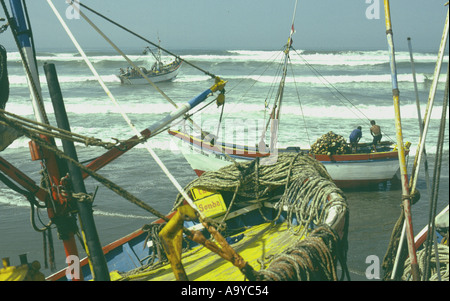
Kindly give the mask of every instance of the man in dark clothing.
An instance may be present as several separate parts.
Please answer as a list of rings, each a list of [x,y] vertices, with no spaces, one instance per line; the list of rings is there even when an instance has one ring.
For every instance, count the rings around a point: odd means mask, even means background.
[[[7,53],[5,48],[0,44],[0,109],[5,109],[5,107],[9,97],[9,82],[7,68]],[[2,151],[8,147],[14,140],[21,136],[16,130],[6,125],[0,124],[0,151]]]
[[[352,131],[349,138],[353,153],[356,153],[357,147],[357,145],[362,136],[362,130],[361,126],[358,126],[357,128]]]
[[[9,93],[9,83],[7,67],[7,53],[5,48],[1,45],[0,46],[0,107],[1,109],[5,109],[6,103],[8,101]]]

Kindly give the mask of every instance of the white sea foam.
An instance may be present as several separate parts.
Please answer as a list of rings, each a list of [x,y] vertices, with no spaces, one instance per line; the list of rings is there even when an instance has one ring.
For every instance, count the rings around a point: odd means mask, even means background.
[[[321,52],[298,50],[291,50],[291,62],[295,64],[298,63],[304,63],[305,59],[309,64],[337,66],[335,65],[352,66],[373,65],[389,63],[389,56],[387,50],[370,51],[325,51]],[[181,55],[182,58],[188,61],[219,62],[246,62],[250,61],[257,62],[265,62],[273,60],[280,57],[280,51],[231,50],[225,52],[202,54],[192,54]],[[79,54],[73,53],[51,53],[37,54],[37,61],[81,62],[83,59]],[[92,63],[106,62],[108,61],[115,62],[126,62],[124,58],[118,54],[92,55],[87,54]],[[436,61],[437,55],[432,53],[414,53],[414,59],[416,63],[432,63]],[[396,63],[410,62],[409,52],[396,52]],[[155,61],[151,55],[126,55],[133,61]],[[21,60],[20,56],[18,52],[9,52],[7,60],[12,62]],[[163,59],[168,60],[172,58],[168,55],[164,55]],[[448,61],[448,55],[443,59]]]

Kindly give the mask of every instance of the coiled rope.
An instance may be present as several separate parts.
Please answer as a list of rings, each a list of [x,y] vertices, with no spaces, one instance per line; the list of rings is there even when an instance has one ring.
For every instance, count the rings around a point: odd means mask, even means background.
[[[315,230],[308,238],[297,243],[281,254],[275,257],[275,258],[267,269],[257,272],[256,280],[263,281],[338,281],[336,270],[336,265],[337,255],[339,248],[339,237],[330,227],[323,225]]]
[[[323,223],[327,210],[332,206],[348,206],[341,190],[332,182],[331,178],[322,164],[306,154],[300,153],[296,154],[290,153],[278,154],[276,164],[268,165],[260,165],[259,159],[247,163],[231,164],[216,171],[205,172],[202,176],[194,180],[184,188],[188,193],[193,187],[220,192],[232,192],[233,196],[228,207],[228,211],[223,219],[222,224],[236,201],[241,202],[250,199],[262,201],[277,195],[282,196],[274,206],[279,209],[274,221],[279,218],[283,208],[287,207],[287,212],[289,219],[294,216],[302,227],[297,227],[297,235],[304,235],[308,225],[312,223],[316,225]],[[173,211],[183,203],[183,196],[178,194]],[[329,202],[328,196],[334,192],[341,197],[338,197]],[[279,188],[284,189],[280,192]]]
[[[248,198],[266,200],[272,196],[282,194],[275,206],[280,210],[273,221],[277,220],[282,210],[287,207],[288,217],[296,216],[300,225],[290,224],[289,229],[297,229],[291,233],[299,239],[309,230],[309,225],[314,224],[317,228],[305,239],[297,243],[275,258],[267,269],[258,272],[249,267],[243,273],[251,280],[338,280],[336,269],[337,261],[340,261],[344,273],[349,277],[346,265],[347,237],[346,233],[341,239],[329,224],[325,224],[325,214],[331,206],[342,206],[346,213],[347,204],[342,192],[334,185],[322,164],[304,153],[295,154],[285,153],[278,156],[276,164],[270,165],[260,165],[259,160],[229,165],[217,171],[206,172],[200,177],[191,182],[184,188],[187,193],[192,187],[223,192],[228,192],[233,194],[228,212],[234,203],[245,202]],[[127,276],[139,274],[145,271],[153,270],[159,266],[160,262],[155,262],[153,257],[152,263],[129,274]],[[162,251],[158,246],[158,239],[153,234],[154,228],[146,228],[156,247],[156,253]],[[174,210],[183,203],[183,196],[179,194],[174,205]],[[338,193],[340,197],[329,199],[329,193]],[[158,254],[159,258],[164,261],[164,254]]]
[[[185,187],[185,191],[187,192],[194,187],[201,189],[207,189],[215,191],[235,191],[238,186],[240,188],[236,194],[239,196],[253,198],[261,198],[278,187],[286,186],[293,180],[302,175],[316,176],[320,176],[331,181],[331,178],[322,164],[309,156],[301,153],[296,154],[286,153],[278,155],[276,164],[266,165],[261,165],[259,160],[255,160],[226,166],[217,171],[207,171],[200,177],[194,180]],[[178,194],[174,207],[178,207],[183,202],[182,195]]]
[[[442,244],[438,244],[438,259],[440,268],[439,272],[437,269],[437,265],[436,256],[435,252],[431,252],[428,256],[425,248],[417,252],[417,259],[419,267],[420,274],[423,274],[425,269],[427,265],[430,270],[430,277],[424,280],[433,281],[439,281],[439,274],[442,281],[449,281],[450,266],[449,263],[449,246]],[[405,261],[405,265],[403,273],[402,280],[412,280],[411,273],[411,266],[410,257]]]

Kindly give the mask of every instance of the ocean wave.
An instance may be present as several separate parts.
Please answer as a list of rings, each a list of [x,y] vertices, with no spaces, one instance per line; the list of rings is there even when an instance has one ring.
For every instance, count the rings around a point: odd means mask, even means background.
[[[295,50],[291,51],[290,59],[293,64],[303,64],[307,62],[314,65],[343,66],[359,66],[370,65],[389,64],[389,55],[387,50],[367,51],[316,51]],[[191,62],[263,62],[271,61],[281,57],[282,51],[231,50],[225,51],[210,51],[210,53],[187,53],[181,56],[181,58]],[[53,61],[58,62],[82,62],[83,58],[78,53],[38,53],[37,60],[43,62]],[[128,65],[126,61],[121,55],[111,54],[93,55],[88,55],[89,60],[93,63],[112,62],[118,63],[123,62],[125,66]],[[414,61],[417,63],[435,63],[437,55],[430,53],[414,53]],[[154,57],[147,55],[146,56],[133,54],[128,56],[131,61],[142,63],[150,63],[154,61]],[[409,52],[396,52],[396,63],[410,62],[410,57]],[[18,52],[8,53],[8,61],[15,62],[22,60]],[[163,55],[163,60],[172,60],[173,56]],[[448,61],[448,55],[443,59]]]
[[[97,82],[96,76],[74,75],[58,75],[58,81],[60,84],[69,83],[80,83],[93,82]],[[9,81],[11,86],[19,86],[28,84],[27,79],[25,75],[9,75]],[[103,82],[108,83],[120,83],[119,79],[116,75],[110,74],[112,75],[101,75]],[[39,79],[42,85],[46,83],[46,79],[45,75],[39,75]]]
[[[30,207],[30,204],[23,195],[9,189],[0,189],[0,204],[16,207]]]
[[[121,107],[121,112],[138,116],[148,116],[145,120],[150,124],[156,121],[175,110],[174,106],[166,102],[144,103],[118,100]],[[86,116],[97,115],[101,116],[115,114],[120,117],[118,110],[108,99],[94,103],[86,103],[83,98],[65,98],[65,105],[67,113],[71,115],[76,114],[79,116],[88,115]],[[265,108],[263,97],[258,104],[257,99],[247,100],[232,96],[228,96],[227,104],[224,108],[224,114],[244,114],[263,113]],[[352,116],[341,116],[343,110],[348,108],[344,105],[324,105],[327,101],[316,99],[314,104],[303,99],[302,108],[305,116],[318,117],[336,117],[336,112],[340,112],[339,117],[347,118]],[[393,116],[393,109],[391,105],[386,106],[380,105],[365,105],[359,104],[357,110],[365,112],[373,116],[375,111],[381,118],[385,117],[390,118]],[[7,110],[12,113],[27,117],[33,116],[33,108],[27,103],[8,103]],[[283,109],[287,115],[301,115],[297,101],[291,102],[284,100]],[[415,102],[410,104],[403,104],[401,109],[403,118],[417,118]],[[218,108],[214,105],[202,110],[201,114],[208,119],[210,115],[220,114],[221,108]],[[440,113],[443,106],[435,105],[430,118],[441,119]],[[51,103],[45,103],[45,109],[47,113],[52,114],[53,108]],[[425,106],[422,106],[422,114],[424,114]],[[323,105],[318,105],[319,101]]]
[[[353,83],[391,83],[391,74],[381,74],[377,75],[369,74],[366,75],[329,75],[321,77],[313,76],[301,76],[301,75],[294,77],[287,76],[285,82],[288,83],[297,83],[320,84],[330,84]],[[224,78],[233,79],[251,79],[257,82],[271,84],[275,82],[278,78],[274,76],[263,75],[263,76],[252,75],[250,76],[224,76]],[[416,74],[416,81],[419,83],[424,83],[432,80],[432,75],[421,73]],[[397,78],[399,82],[414,82],[413,78],[411,74],[398,74]],[[442,74],[439,79],[439,82],[445,82],[445,78]]]
[[[366,75],[327,75],[322,77],[312,76],[306,76],[298,75],[294,77],[290,76],[286,76],[286,83],[328,84],[357,83],[391,83],[391,74],[380,74],[378,75],[368,74]],[[227,80],[234,80],[238,81],[247,80],[252,80],[256,82],[267,84],[272,84],[277,81],[279,77],[267,75],[225,75],[221,77]],[[77,76],[63,75],[58,75],[59,84],[97,83],[97,79],[93,76],[75,75]],[[208,75],[190,75],[181,73],[172,81],[176,83],[195,83],[212,80]],[[9,75],[10,86],[20,86],[27,85],[27,80],[25,76],[15,75]],[[103,82],[111,84],[116,84],[120,83],[120,79],[115,74],[109,75],[101,75]],[[419,83],[425,83],[432,80],[432,74],[418,73],[415,80]],[[398,74],[397,78],[399,82],[413,82],[413,78],[411,74]],[[41,74],[40,81],[43,85],[46,83],[46,77]],[[445,75],[441,75],[438,82],[445,82]],[[230,85],[234,84],[230,82]]]
[[[101,210],[94,209],[93,214],[98,216],[111,217],[117,218],[134,219],[138,219],[153,220],[155,219],[151,217],[153,216],[143,216],[131,214],[126,214],[111,212],[109,212]]]
[[[328,52],[306,51],[301,50],[299,51],[291,51],[290,60],[291,64],[305,64],[305,62],[314,65],[339,66],[356,66],[389,64],[389,56],[388,51],[381,50],[377,51],[346,51]],[[238,50],[230,50],[223,54],[213,54],[187,55],[183,57],[187,60],[197,61],[236,62],[268,62],[282,58],[280,51],[260,51]],[[435,63],[437,56],[434,54],[422,53],[418,53],[413,55],[416,63]],[[410,56],[408,52],[396,52],[396,63],[410,62]],[[448,60],[448,55],[446,59]]]

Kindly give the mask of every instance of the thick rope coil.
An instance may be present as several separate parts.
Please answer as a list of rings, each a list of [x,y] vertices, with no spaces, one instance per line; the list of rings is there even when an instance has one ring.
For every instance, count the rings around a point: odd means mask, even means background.
[[[336,270],[337,255],[339,247],[339,236],[328,226],[324,225],[316,229],[308,238],[300,241],[281,254],[275,257],[275,258],[267,269],[255,272],[255,280],[264,281],[338,281]]]
[[[234,192],[239,185],[237,196],[257,199],[266,196],[277,188],[285,186],[289,178],[293,180],[301,175],[320,176],[330,180],[331,178],[322,164],[309,156],[301,153],[297,154],[286,153],[278,155],[276,164],[270,165],[260,165],[256,168],[257,160],[249,162],[228,165],[217,171],[212,171],[206,172],[185,187],[186,193],[193,187],[223,192]],[[183,197],[179,194],[174,205],[174,209],[183,203]],[[290,177],[287,176],[290,172]]]
[[[449,246],[441,244],[438,244],[438,257],[440,268],[437,272],[436,260],[435,251],[431,252],[430,264],[429,265],[431,271],[430,274],[431,275],[428,281],[439,281],[438,273],[439,273],[442,281],[449,281],[450,266],[449,263]],[[426,261],[426,250],[425,248],[417,252],[417,259],[419,267],[420,273],[423,274],[424,269]],[[402,280],[412,280],[411,273],[411,262],[409,257],[405,262],[405,265],[403,273]]]
[[[231,209],[233,203],[249,198],[258,200],[278,194],[282,196],[275,206],[279,210],[273,222],[280,217],[283,207],[287,206],[289,219],[295,215],[299,224],[304,227],[298,227],[297,234],[304,235],[311,223],[317,225],[323,223],[328,208],[336,205],[347,206],[342,191],[335,186],[322,164],[309,156],[301,153],[297,154],[286,153],[278,156],[276,165],[259,165],[258,159],[248,163],[233,164],[222,168],[218,171],[205,172],[202,176],[196,179],[185,187],[186,193],[193,187],[221,192],[233,192],[233,196],[228,208],[227,214]],[[183,197],[179,194],[174,205],[175,210],[183,201]],[[329,202],[328,197],[332,193],[336,193],[340,196]],[[284,188],[284,192],[277,189]]]

